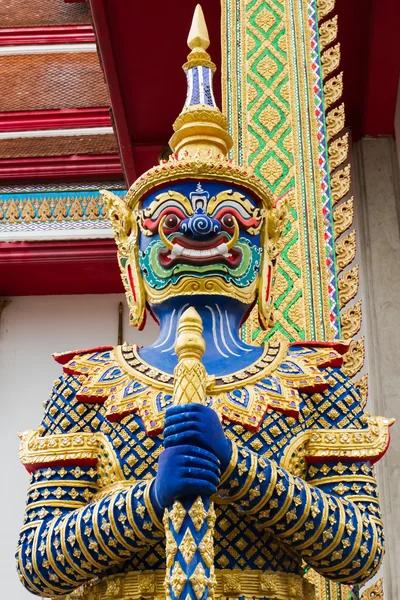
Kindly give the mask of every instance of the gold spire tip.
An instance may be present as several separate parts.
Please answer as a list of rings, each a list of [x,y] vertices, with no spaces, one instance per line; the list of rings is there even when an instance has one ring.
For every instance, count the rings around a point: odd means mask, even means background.
[[[187,42],[190,49],[201,49],[205,50],[210,46],[210,41],[207,27],[202,8],[200,4],[197,4],[194,13],[190,31],[189,33]]]

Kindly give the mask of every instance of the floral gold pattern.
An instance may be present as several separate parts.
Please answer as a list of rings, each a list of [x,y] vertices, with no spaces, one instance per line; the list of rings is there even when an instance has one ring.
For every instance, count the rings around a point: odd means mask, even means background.
[[[346,160],[348,155],[349,141],[349,134],[348,133],[336,139],[330,143],[329,148],[329,160],[330,170],[333,171],[338,167]]]
[[[356,234],[353,229],[350,234],[343,238],[338,241],[336,245],[337,263],[338,270],[339,274],[342,271],[354,260],[356,252]]]
[[[364,364],[365,357],[365,353],[364,336],[358,340],[351,343],[350,347],[344,358],[344,364],[343,369],[346,374],[350,377],[354,377],[362,368]]]
[[[362,318],[362,302],[360,299],[357,303],[342,311],[341,318],[342,332],[342,336],[344,340],[350,340],[360,331]]]
[[[342,235],[347,229],[351,227],[353,221],[354,211],[354,201],[352,197],[348,201],[340,203],[334,210],[333,216],[334,220],[335,238],[336,239]]]
[[[359,286],[359,266],[355,265],[352,269],[343,273],[339,278],[338,281],[339,298],[341,309],[351,300],[357,295]]]
[[[337,38],[338,30],[338,17],[334,16],[332,19],[328,20],[321,24],[319,29],[320,33],[320,42],[322,50],[330,44]]]

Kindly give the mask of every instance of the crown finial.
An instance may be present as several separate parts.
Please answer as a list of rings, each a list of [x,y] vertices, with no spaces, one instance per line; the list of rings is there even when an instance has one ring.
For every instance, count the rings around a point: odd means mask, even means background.
[[[188,44],[191,50],[183,67],[187,78],[187,95],[185,104],[181,113],[174,123],[174,134],[170,141],[171,149],[181,158],[191,158],[214,159],[219,156],[226,156],[232,145],[232,139],[229,133],[227,120],[222,114],[216,104],[213,91],[212,80],[216,67],[206,50],[210,43],[207,27],[201,6],[198,4],[195,9],[191,27],[188,38]]]
[[[210,43],[207,26],[205,20],[203,11],[201,5],[197,4],[193,17],[191,28],[189,33],[187,42],[190,49],[192,50],[197,49],[201,49],[205,50],[209,47]]]

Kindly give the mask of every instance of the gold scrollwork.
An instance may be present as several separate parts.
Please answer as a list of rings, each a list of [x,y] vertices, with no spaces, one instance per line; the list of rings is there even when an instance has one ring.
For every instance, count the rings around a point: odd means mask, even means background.
[[[343,340],[347,341],[352,339],[359,331],[361,327],[362,317],[362,302],[360,299],[357,303],[341,312],[341,331]]]
[[[341,97],[343,93],[343,71],[337,75],[326,81],[324,85],[324,89],[325,105],[327,109],[338,101]]]
[[[138,575],[138,585],[140,594],[145,597],[148,596],[154,596],[156,592],[156,575],[152,572],[146,572],[144,571]]]
[[[357,388],[360,394],[361,398],[361,405],[363,409],[366,405],[368,397],[368,375],[366,372],[362,377],[362,378],[354,382],[355,387]]]
[[[316,600],[315,585],[301,576],[280,572],[234,569],[236,570],[216,570],[213,579],[215,578],[215,598],[226,597],[230,598],[242,595],[246,598],[262,599],[267,595],[279,600]],[[151,572],[131,571],[118,577],[117,586],[112,585],[108,588],[108,582],[117,580],[115,576],[110,576],[107,580],[84,585],[79,600],[105,600],[110,598],[110,594],[105,595],[107,589],[111,591],[118,589],[121,597],[136,600],[148,597],[157,600],[165,599],[165,592],[164,583],[165,571],[160,568]],[[204,573],[197,573],[196,582],[197,591],[200,592],[207,579]],[[173,575],[177,591],[181,592],[178,579],[180,574],[179,569]],[[169,581],[173,577],[169,575]],[[297,595],[293,596],[295,590]]]
[[[353,268],[347,271],[340,276],[338,280],[338,290],[340,307],[341,309],[351,300],[357,295],[359,287],[359,266],[355,265]]]
[[[348,201],[342,203],[336,207],[333,214],[334,224],[335,240],[339,237],[352,225],[354,214],[354,200],[352,196]]]
[[[343,369],[344,373],[350,377],[354,377],[362,368],[364,364],[365,356],[365,341],[363,336],[360,339],[351,343],[348,352],[344,356]]]
[[[236,571],[238,572],[224,573],[222,577],[223,583],[223,593],[229,596],[234,595],[240,595],[242,591],[241,581],[242,577],[242,573],[240,571]]]
[[[362,594],[361,599],[362,600],[384,600],[383,580],[381,577],[375,584],[370,587]]]
[[[145,307],[146,301],[144,293],[143,280],[140,270],[139,259],[139,228],[137,220],[134,218],[133,211],[129,210],[124,200],[111,192],[102,189],[100,193],[106,207],[108,215],[114,232],[114,236],[118,249],[118,258],[122,279],[125,289],[127,300],[130,310],[130,320],[132,325],[140,328],[143,322],[145,315]]]
[[[337,0],[317,0],[318,17],[319,21],[320,21],[326,17],[326,16],[332,12],[335,6],[335,1]]]
[[[346,134],[330,143],[328,151],[329,153],[329,164],[331,173],[338,167],[347,159],[349,146],[349,135],[347,132]]]
[[[325,51],[321,56],[322,70],[323,79],[325,79],[339,67],[340,63],[341,56],[340,49],[340,43],[338,43],[333,46]]]
[[[333,203],[336,204],[340,200],[348,193],[350,189],[351,179],[351,169],[350,164],[345,167],[337,171],[331,178],[332,194]]]
[[[321,24],[319,28],[320,38],[320,42],[321,50],[323,50],[337,38],[338,32],[338,19],[337,15]]]
[[[229,295],[244,303],[248,304],[251,299],[255,297],[257,291],[258,279],[255,279],[254,282],[247,287],[242,289],[231,283],[225,282],[222,278],[206,279],[200,279],[188,276],[182,279],[178,284],[174,285],[174,295],[213,294]],[[161,303],[171,295],[171,284],[169,284],[162,290],[155,290],[149,286],[145,281],[144,283],[147,297],[153,304],[157,304]]]
[[[339,273],[345,269],[354,259],[356,254],[356,233],[353,229],[350,234],[345,237],[341,239],[337,242],[336,247],[337,267]]]
[[[172,155],[168,162],[164,162],[148,171],[138,178],[131,187],[124,199],[129,208],[135,207],[142,198],[144,194],[155,187],[175,181],[191,179],[196,181],[200,178],[218,180],[244,186],[258,197],[268,209],[274,206],[274,198],[272,194],[259,178],[254,175],[251,170],[243,166],[233,165],[231,161],[222,157],[216,160],[206,160],[200,156],[192,156],[188,159],[178,160],[176,156]]]
[[[327,137],[329,141],[343,129],[345,125],[345,107],[344,102],[338,106],[327,112],[326,117]]]

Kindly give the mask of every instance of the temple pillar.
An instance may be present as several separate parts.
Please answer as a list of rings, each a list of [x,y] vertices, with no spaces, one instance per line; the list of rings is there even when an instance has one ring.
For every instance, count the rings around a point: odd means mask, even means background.
[[[366,342],[367,367],[369,374],[369,409],[372,413],[396,418],[397,422],[392,429],[391,450],[377,466],[377,472],[381,493],[381,502],[386,532],[386,556],[384,562],[384,575],[385,597],[389,599],[400,598],[400,573],[398,567],[400,552],[400,521],[398,517],[398,509],[400,498],[400,348],[400,316],[399,309],[400,287],[399,265],[400,247],[400,181],[398,157],[395,143],[391,137],[376,138],[364,138],[354,146],[354,159],[356,192],[355,197],[358,205],[355,210],[357,217],[358,240],[360,256],[362,293],[364,297],[364,322]]]

